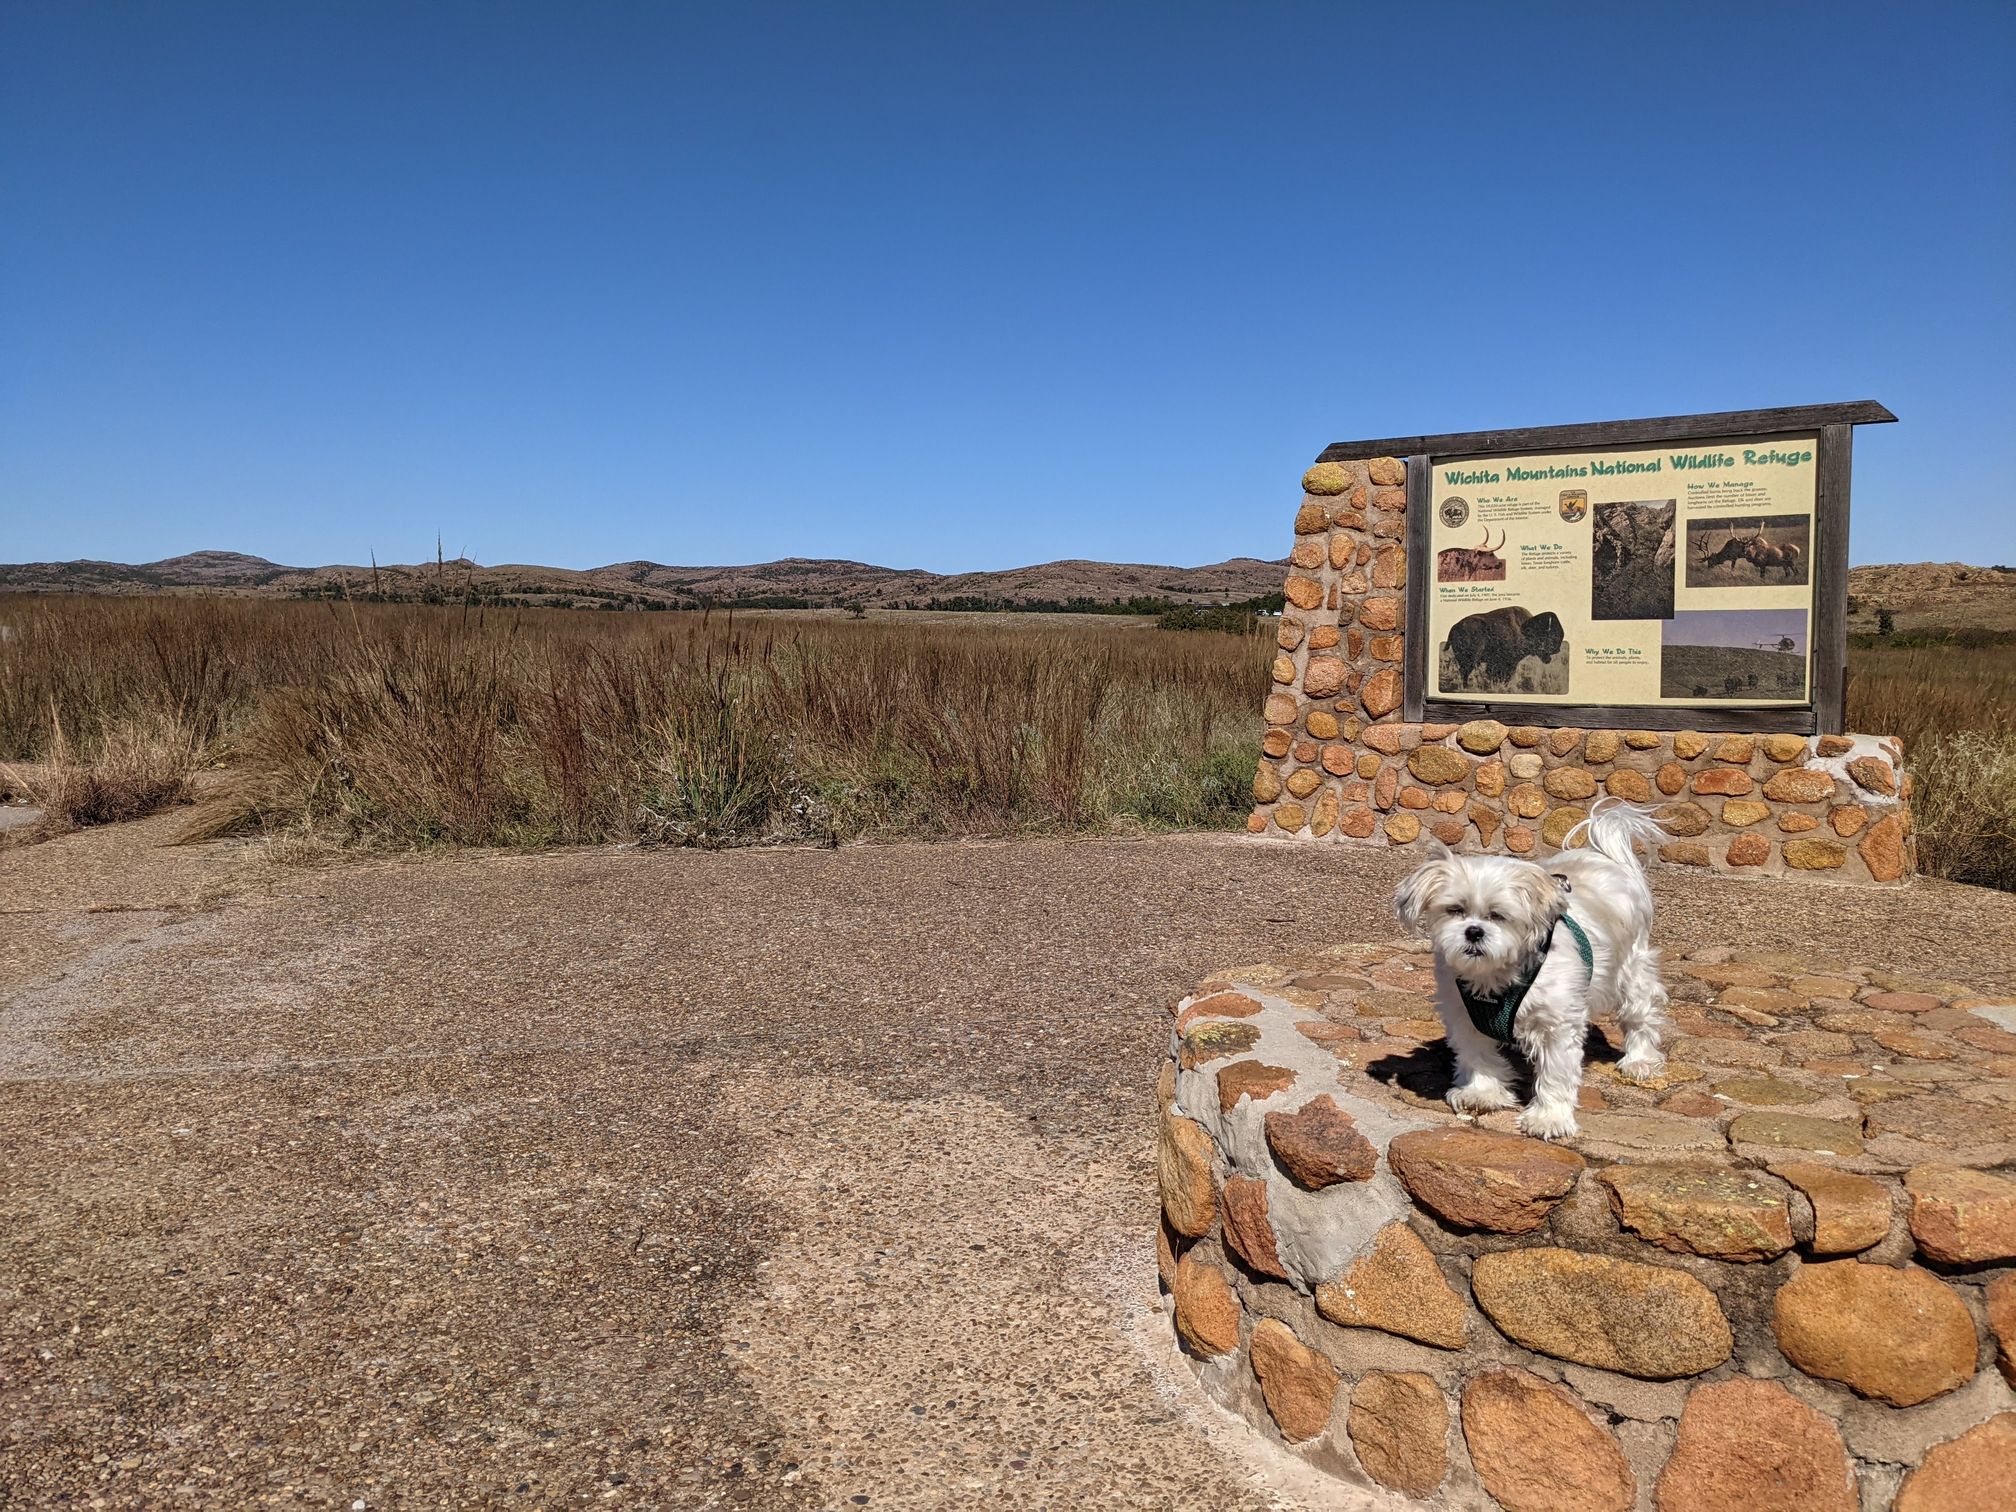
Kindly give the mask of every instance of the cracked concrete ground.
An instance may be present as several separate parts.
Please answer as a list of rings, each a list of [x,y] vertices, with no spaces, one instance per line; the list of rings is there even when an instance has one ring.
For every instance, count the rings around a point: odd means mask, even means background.
[[[172,817],[0,853],[0,1504],[101,1506],[1286,1507],[1344,1504],[1201,1400],[1154,1311],[1151,1087],[1173,1002],[1206,970],[1306,943],[1392,935],[1385,903],[1400,863],[1373,852],[1200,837],[724,853],[585,851],[274,868],[241,846],[168,847]],[[1661,875],[1661,943],[1793,947],[2010,990],[2016,983],[2016,898],[1929,883],[1892,893]]]

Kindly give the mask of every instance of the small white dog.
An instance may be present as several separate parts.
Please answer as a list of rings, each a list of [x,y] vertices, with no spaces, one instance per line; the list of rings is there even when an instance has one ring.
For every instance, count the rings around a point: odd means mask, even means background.
[[[1477,1113],[1516,1105],[1501,1045],[1516,1042],[1534,1071],[1532,1099],[1517,1121],[1521,1132],[1549,1139],[1574,1135],[1586,1031],[1592,1014],[1615,1012],[1626,1041],[1618,1072],[1631,1080],[1651,1079],[1665,1064],[1660,1045],[1667,994],[1658,974],[1658,954],[1649,943],[1654,904],[1632,841],[1662,839],[1664,832],[1647,811],[1629,804],[1599,802],[1565,842],[1585,834],[1588,848],[1563,852],[1546,865],[1508,857],[1458,855],[1446,850],[1414,871],[1396,891],[1394,906],[1406,928],[1431,937],[1436,953],[1437,1007],[1456,1059],[1458,1075],[1446,1099],[1459,1111]]]

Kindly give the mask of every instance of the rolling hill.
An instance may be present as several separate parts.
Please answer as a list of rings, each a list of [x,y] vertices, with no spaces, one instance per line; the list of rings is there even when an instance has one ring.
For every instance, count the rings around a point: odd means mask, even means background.
[[[325,597],[370,596],[400,600],[477,597],[547,605],[581,600],[692,608],[705,603],[792,607],[903,607],[1094,603],[1107,605],[1144,597],[1198,605],[1240,601],[1279,591],[1284,563],[1243,557],[1195,568],[1069,560],[998,571],[944,574],[843,560],[791,558],[743,566],[677,566],[639,560],[583,570],[528,564],[481,565],[465,558],[415,564],[290,566],[239,553],[209,550],[141,564],[88,560],[0,565],[0,591]]]

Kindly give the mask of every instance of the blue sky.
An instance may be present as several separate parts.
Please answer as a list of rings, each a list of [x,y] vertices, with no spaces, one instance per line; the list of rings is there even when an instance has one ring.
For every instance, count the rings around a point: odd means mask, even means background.
[[[1790,635],[1803,654],[1807,632],[1807,611],[1800,609],[1770,610],[1716,610],[1678,611],[1663,627],[1663,641],[1670,645],[1729,646],[1749,647]]]
[[[1853,559],[2016,561],[2009,451],[2016,438],[2016,5],[1964,5],[737,4],[3,3],[0,31],[0,559],[139,559],[214,546],[305,564],[467,551],[482,561],[739,563],[800,554],[953,570],[1077,556],[1186,564],[1286,551],[1300,469],[1332,439],[1865,398],[1885,401],[1904,422],[1859,433]]]

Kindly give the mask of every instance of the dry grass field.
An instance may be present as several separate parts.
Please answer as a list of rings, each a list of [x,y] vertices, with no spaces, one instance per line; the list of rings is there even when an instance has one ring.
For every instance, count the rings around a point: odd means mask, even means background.
[[[165,777],[220,763],[229,776],[204,802],[203,829],[399,847],[438,843],[522,846],[643,839],[702,844],[1060,830],[1229,827],[1246,814],[1270,641],[1223,634],[1001,623],[980,615],[961,625],[712,614],[603,614],[212,600],[20,597],[0,602],[0,760],[45,760],[58,775],[115,766],[158,798]],[[103,795],[71,806],[62,788],[48,806],[77,824],[111,816]]]
[[[232,600],[0,596],[0,762],[39,763],[34,781],[53,828],[125,818],[183,796],[198,769],[222,768],[195,815],[196,833],[260,834],[307,846],[547,845],[635,840],[693,844],[1238,827],[1247,812],[1272,638],[1150,630],[1115,616],[833,616],[563,613]],[[1917,779],[1922,868],[1952,879],[2016,889],[2016,646],[1857,649],[1851,656],[1850,728],[1902,735]]]

